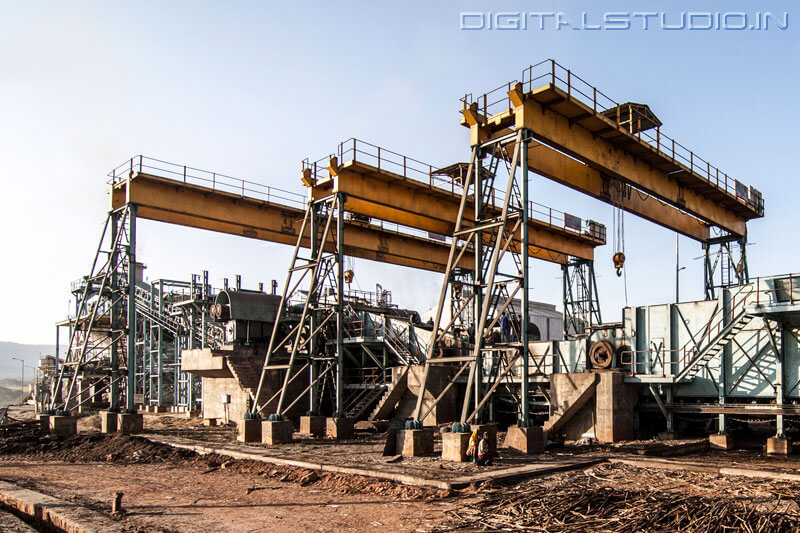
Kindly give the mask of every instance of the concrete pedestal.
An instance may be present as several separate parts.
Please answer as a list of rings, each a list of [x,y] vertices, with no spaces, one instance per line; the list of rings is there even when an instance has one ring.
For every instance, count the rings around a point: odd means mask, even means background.
[[[118,427],[118,412],[100,411],[99,413],[101,429],[100,428],[101,433],[107,434],[116,432]]]
[[[396,448],[396,452],[405,457],[409,457],[428,456],[433,454],[433,429],[427,428],[417,429],[398,430],[397,435]]]
[[[139,433],[143,431],[143,416],[139,413],[119,413],[117,416],[117,430],[122,433]]]
[[[237,440],[246,443],[256,443],[261,441],[262,419],[242,419],[237,424],[238,431]]]
[[[168,412],[168,408],[169,407],[165,406],[152,405],[151,408],[151,412],[156,413],[164,413]]]
[[[484,432],[489,433],[489,444],[490,450],[497,451],[497,425],[494,423],[485,424],[473,425],[471,427],[472,431],[477,431],[478,442],[482,437]]]
[[[470,458],[467,454],[471,433],[457,433],[450,432],[442,434],[442,460],[458,462],[469,462]]]
[[[538,454],[544,452],[544,436],[542,427],[519,427],[515,425],[509,427],[506,436],[505,447],[519,451],[525,454]]]
[[[709,437],[709,446],[711,449],[724,450],[730,450],[734,448],[734,441],[732,436],[728,434],[710,434]]]
[[[792,452],[792,443],[788,439],[780,437],[772,437],[767,439],[767,443],[766,450],[768,455],[790,455]]]
[[[290,420],[272,421],[267,420],[262,422],[261,434],[262,438],[262,443],[270,445],[290,443],[292,441],[293,425]]]
[[[347,439],[352,437],[354,433],[354,420],[350,418],[326,418],[326,437],[341,440]]]
[[[50,433],[54,435],[77,435],[77,418],[70,416],[50,416]]]
[[[203,424],[204,426],[213,427],[217,426],[217,419],[213,418],[209,418],[211,419],[205,419],[203,420]]]
[[[42,414],[35,415],[39,421],[41,425],[41,430],[46,433],[49,433],[50,429],[50,421],[51,415]]]
[[[323,416],[315,416],[300,416],[300,433],[313,435],[315,437],[320,438],[326,436],[326,418]]]

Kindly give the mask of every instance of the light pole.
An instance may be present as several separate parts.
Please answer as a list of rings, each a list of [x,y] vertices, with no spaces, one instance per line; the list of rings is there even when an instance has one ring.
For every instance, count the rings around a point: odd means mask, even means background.
[[[685,269],[687,267],[681,267],[679,257],[679,235],[680,234],[676,233],[676,275],[675,302],[679,303],[680,300],[679,295],[679,275],[680,271]]]
[[[38,387],[38,378],[37,374],[38,368],[28,365],[24,365],[29,369],[33,370],[34,377],[33,382],[35,384],[34,389],[32,396],[34,403],[34,408],[38,413],[38,407],[37,394],[39,393],[40,387]]]
[[[24,399],[25,396],[24,391],[24,372],[25,362],[22,358],[12,357],[12,359],[19,361],[20,361],[21,365],[21,393]]]

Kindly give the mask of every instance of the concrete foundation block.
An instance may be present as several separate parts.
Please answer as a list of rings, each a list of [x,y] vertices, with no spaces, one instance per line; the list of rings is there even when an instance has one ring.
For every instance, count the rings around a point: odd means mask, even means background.
[[[151,412],[156,413],[164,413],[168,412],[168,407],[166,406],[162,406],[154,405],[152,406],[151,407]]]
[[[261,442],[262,420],[260,419],[242,419],[237,424],[238,431],[237,440],[246,443],[256,443]]]
[[[35,415],[39,421],[41,425],[41,430],[46,433],[49,433],[50,429],[50,421],[51,415],[42,414]]]
[[[118,412],[101,411],[99,413],[101,429],[101,433],[108,434],[117,432],[118,426]]]
[[[485,432],[489,434],[489,444],[490,450],[497,451],[497,425],[494,423],[486,423],[488,424],[471,425],[471,429],[474,431],[477,431],[478,440],[479,442]]]
[[[791,441],[782,437],[772,437],[767,439],[766,448],[767,454],[772,455],[791,455],[793,447]]]
[[[417,429],[398,430],[397,434],[396,449],[397,453],[405,457],[409,457],[428,456],[433,454],[433,429],[429,428]]]
[[[709,446],[711,449],[724,450],[730,450],[734,448],[734,440],[732,436],[726,433],[722,434],[713,434],[709,435]]]
[[[305,434],[310,434],[318,438],[324,437],[326,434],[326,417],[322,416],[310,416],[300,416],[300,433]]]
[[[350,418],[326,418],[326,437],[341,440],[348,439],[352,437],[354,433],[354,420]]]
[[[292,442],[293,424],[290,420],[272,421],[267,420],[262,422],[261,434],[262,438],[262,443],[270,445],[283,444]]]
[[[467,454],[471,433],[457,433],[450,432],[442,434],[442,460],[458,462],[469,462],[470,458]]]
[[[217,419],[213,418],[208,418],[210,419],[204,419],[203,421],[203,425],[205,426],[212,427],[216,427],[217,425]]]
[[[544,436],[542,427],[519,427],[515,425],[509,427],[506,435],[505,446],[507,448],[513,449],[525,454],[538,454],[544,452]]]
[[[143,431],[143,416],[139,413],[119,413],[117,416],[117,430],[122,433],[139,433]]]
[[[50,433],[54,435],[77,435],[77,418],[70,416],[51,416],[49,421],[50,423]]]

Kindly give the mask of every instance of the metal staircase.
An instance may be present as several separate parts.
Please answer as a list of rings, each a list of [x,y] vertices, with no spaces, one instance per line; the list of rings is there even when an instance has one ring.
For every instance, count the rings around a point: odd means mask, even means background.
[[[754,316],[747,313],[746,309],[742,309],[730,322],[720,329],[720,331],[703,347],[697,351],[676,377],[676,382],[678,382],[696,377],[702,367],[704,367],[724,349],[726,345],[751,322]]]
[[[425,347],[421,347],[418,339],[413,341],[410,337],[410,332],[411,324],[404,323],[405,327],[398,327],[395,321],[389,321],[384,329],[384,341],[387,346],[398,358],[404,365],[411,365],[420,364],[423,358]]]
[[[153,296],[151,292],[141,287],[137,286],[135,288],[136,302],[135,300],[137,312],[145,316],[150,320],[176,335],[181,334],[185,329],[184,324],[175,318],[176,314],[172,309],[172,305],[165,303],[162,304],[162,310],[159,310],[158,305],[153,302]],[[200,332],[196,330],[197,341],[201,340]]]
[[[185,335],[191,326],[188,320],[185,320],[182,311],[177,307],[166,302],[161,303],[161,310],[158,303],[153,301],[153,294],[148,290],[137,285],[135,289],[136,299],[136,309],[138,313],[175,335]],[[198,346],[203,344],[203,325],[199,321],[192,329],[192,335]],[[212,330],[217,326],[207,323],[205,345],[213,345],[215,340]]]
[[[402,370],[388,387],[383,395],[377,403],[374,409],[368,418],[370,420],[380,420],[387,419],[398,403],[408,388],[408,376],[409,368],[405,366]]]
[[[346,412],[348,418],[358,419],[386,392],[387,387],[383,385],[379,385],[372,387],[367,387],[358,391],[347,403]]]

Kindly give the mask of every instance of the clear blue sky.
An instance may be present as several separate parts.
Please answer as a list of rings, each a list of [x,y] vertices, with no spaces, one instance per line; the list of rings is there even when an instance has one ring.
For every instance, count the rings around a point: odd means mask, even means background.
[[[584,10],[593,24],[607,12],[666,11],[669,25],[679,21],[681,11],[745,12],[754,18],[755,8],[744,2],[612,2],[438,2],[0,2],[0,162],[0,244],[4,302],[0,309],[0,340],[36,343],[53,342],[53,323],[67,313],[69,282],[87,272],[106,211],[105,175],[113,166],[138,153],[300,191],[300,160],[329,154],[340,140],[355,136],[437,165],[468,159],[468,131],[458,125],[459,97],[467,92],[479,93],[519,76],[521,68],[551,56],[618,101],[647,102],[664,122],[664,131],[735,177],[763,191],[768,217],[750,224],[750,265],[753,276],[800,270],[800,252],[795,248],[796,167],[800,49],[793,2],[759,3],[761,12],[790,13],[788,30],[746,31],[641,31],[637,18],[629,31],[554,30],[551,21],[543,32],[531,22],[527,31],[461,31],[460,12],[512,11],[563,12],[576,23]],[[285,276],[290,247],[142,221],[138,255],[148,266],[148,277],[186,278],[207,268],[215,285],[241,272],[246,286]],[[628,299],[631,305],[667,302],[674,298],[674,233],[627,215]],[[423,310],[434,304],[442,276],[356,260],[356,283],[365,290],[379,282],[392,290],[398,303]],[[537,177],[532,182],[533,200],[611,225],[612,208]],[[604,319],[619,320],[624,303],[622,281],[612,273],[610,245],[596,255]],[[681,254],[689,268],[681,274],[683,299],[702,297],[701,246],[683,238]],[[560,304],[560,270],[535,261],[532,298]]]

